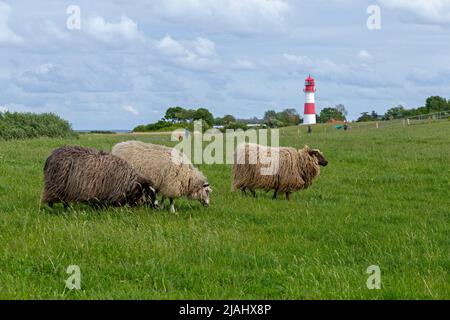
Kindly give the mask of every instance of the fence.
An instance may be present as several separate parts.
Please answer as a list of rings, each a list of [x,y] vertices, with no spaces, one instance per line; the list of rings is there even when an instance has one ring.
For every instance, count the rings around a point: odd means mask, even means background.
[[[399,126],[405,126],[426,123],[434,122],[435,121],[448,120],[450,116],[450,110],[440,112],[421,115],[414,116],[401,119],[397,119],[382,121],[361,122],[357,122],[349,124],[351,129],[374,129],[390,127]]]

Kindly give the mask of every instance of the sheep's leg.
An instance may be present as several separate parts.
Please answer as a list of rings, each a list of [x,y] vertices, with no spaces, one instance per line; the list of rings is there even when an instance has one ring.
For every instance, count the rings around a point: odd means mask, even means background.
[[[245,187],[244,186],[241,190],[244,195],[247,195],[246,190],[248,189]]]
[[[289,202],[290,200],[290,193],[288,192],[286,192],[286,198]]]
[[[53,208],[54,203],[52,202],[48,202],[47,205],[51,208]]]
[[[162,196],[161,201],[160,205],[159,203],[159,208],[162,209],[166,208],[165,207],[165,196]]]
[[[275,190],[273,197],[274,201],[276,198],[277,200],[278,190]]]
[[[170,212],[172,213],[176,213],[175,207],[174,204],[174,199],[172,198],[170,198]]]
[[[67,202],[63,202],[64,208],[66,211],[68,209],[69,205]]]

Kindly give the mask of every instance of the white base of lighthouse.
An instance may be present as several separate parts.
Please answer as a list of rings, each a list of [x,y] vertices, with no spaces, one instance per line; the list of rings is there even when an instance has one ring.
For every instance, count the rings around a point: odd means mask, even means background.
[[[314,114],[305,114],[303,120],[303,125],[313,125],[317,123],[316,119],[316,115]]]

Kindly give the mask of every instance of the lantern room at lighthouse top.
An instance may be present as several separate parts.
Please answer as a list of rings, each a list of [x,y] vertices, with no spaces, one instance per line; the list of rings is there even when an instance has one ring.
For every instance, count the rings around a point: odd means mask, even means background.
[[[305,87],[304,91],[307,92],[314,92],[316,91],[315,86],[315,81],[309,74],[309,76],[305,81]]]

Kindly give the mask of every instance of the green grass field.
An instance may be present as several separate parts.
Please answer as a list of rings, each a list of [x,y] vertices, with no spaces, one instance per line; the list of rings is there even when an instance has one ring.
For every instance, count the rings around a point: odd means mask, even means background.
[[[310,136],[291,127],[282,131],[281,145],[300,147],[306,143],[323,151],[330,162],[310,189],[294,194],[290,203],[282,199],[273,202],[271,195],[260,192],[257,199],[231,192],[231,167],[224,165],[200,166],[213,185],[212,208],[203,208],[198,202],[177,201],[178,215],[146,208],[95,210],[85,206],[75,206],[66,212],[61,207],[54,210],[40,208],[39,201],[43,183],[43,163],[53,149],[66,144],[76,144],[110,151],[115,143],[132,138],[160,144],[170,144],[168,136],[154,135],[121,136],[117,135],[83,135],[73,140],[42,139],[0,142],[0,298],[77,299],[399,299],[450,299],[450,204],[449,199],[450,122],[378,129],[317,132]],[[79,264],[82,274],[81,291],[65,289],[66,267]],[[382,273],[382,290],[368,290],[366,269],[371,265],[379,265]]]

